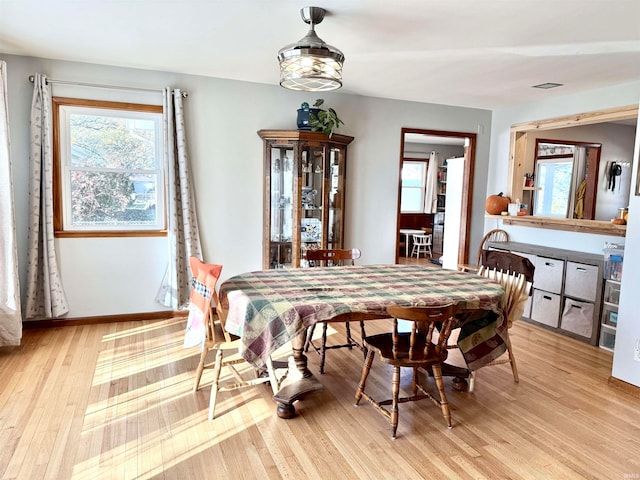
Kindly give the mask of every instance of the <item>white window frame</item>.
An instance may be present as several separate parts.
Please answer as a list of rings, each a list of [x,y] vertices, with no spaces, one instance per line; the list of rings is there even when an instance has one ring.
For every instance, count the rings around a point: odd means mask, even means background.
[[[76,99],[54,99],[54,103],[59,100],[57,113],[58,131],[56,148],[58,173],[57,184],[58,194],[54,196],[54,202],[60,202],[55,208],[61,218],[57,219],[56,232],[57,237],[63,232],[70,234],[77,233],[116,233],[120,232],[124,235],[138,233],[142,235],[158,232],[166,234],[165,166],[163,147],[162,114],[161,107],[148,105],[127,104]],[[71,193],[71,175],[72,171],[110,172],[127,172],[133,175],[157,175],[156,195],[156,216],[157,220],[156,224],[106,225],[75,225],[71,223],[72,214]],[[91,167],[72,167],[71,160],[70,117],[74,114],[79,114],[121,118],[150,120],[154,122],[154,148],[157,162],[154,169],[122,169]]]
[[[422,175],[421,184],[418,186],[405,186],[403,177],[401,180],[401,200],[402,198],[402,193],[405,189],[410,190],[418,190],[420,194],[420,208],[417,210],[409,210],[403,209],[401,203],[401,213],[424,213],[424,207],[426,191],[426,180],[428,164],[426,160],[425,161],[403,160],[403,167],[416,164],[421,165],[422,169]]]

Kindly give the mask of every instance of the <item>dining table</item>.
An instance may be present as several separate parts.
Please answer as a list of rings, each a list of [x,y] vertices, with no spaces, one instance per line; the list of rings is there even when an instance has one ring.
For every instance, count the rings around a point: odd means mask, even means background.
[[[417,265],[384,264],[380,265],[278,269],[248,272],[228,278],[220,285],[219,294],[226,330],[240,338],[239,354],[257,368],[263,367],[271,354],[291,341],[292,354],[288,359],[288,373],[274,399],[278,405],[277,412],[280,418],[290,418],[295,416],[294,402],[314,391],[322,389],[322,385],[309,370],[303,350],[308,328],[317,322],[339,322],[390,318],[385,308],[393,304],[408,306],[435,306],[453,303],[457,306],[458,346],[467,365],[467,373],[495,360],[506,351],[506,325],[502,310],[503,288],[498,283],[478,275]]]

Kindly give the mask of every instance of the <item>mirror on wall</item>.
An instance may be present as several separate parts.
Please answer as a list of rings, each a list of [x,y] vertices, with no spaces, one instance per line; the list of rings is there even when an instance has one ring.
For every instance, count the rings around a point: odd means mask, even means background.
[[[509,174],[510,184],[509,196],[529,205],[529,212],[534,215],[577,220],[592,220],[609,221],[616,216],[619,208],[627,207],[631,188],[631,171],[639,106],[631,105],[594,112],[590,112],[514,125],[511,129],[511,138]],[[571,162],[571,181],[558,182],[564,186],[553,187],[553,182],[544,182],[539,173],[540,169],[542,174],[561,173],[559,166],[552,162],[554,154],[559,154],[561,144],[575,148],[573,154],[581,158]],[[538,154],[538,145],[547,143],[545,158],[540,161]],[[533,186],[526,184],[533,173],[535,182]],[[555,198],[558,204],[551,207]],[[555,147],[555,153],[550,152]]]
[[[597,193],[601,145],[591,143],[558,141],[552,140],[536,139],[536,155],[534,171],[534,192],[532,202],[532,215],[565,218],[594,219]]]

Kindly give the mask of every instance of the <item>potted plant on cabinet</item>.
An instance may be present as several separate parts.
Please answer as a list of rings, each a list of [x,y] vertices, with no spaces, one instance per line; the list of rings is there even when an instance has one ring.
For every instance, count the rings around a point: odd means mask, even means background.
[[[309,125],[312,131],[321,131],[331,138],[334,129],[338,128],[341,124],[345,124],[337,115],[336,111],[332,108],[328,108],[327,110],[320,108],[324,103],[324,99],[317,99],[313,106],[319,110],[315,113],[310,111],[309,118]]]

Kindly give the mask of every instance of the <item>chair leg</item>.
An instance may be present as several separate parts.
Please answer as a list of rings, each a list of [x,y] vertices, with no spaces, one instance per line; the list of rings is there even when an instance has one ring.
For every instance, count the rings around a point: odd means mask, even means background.
[[[327,323],[323,323],[323,329],[321,343],[321,349],[320,353],[321,357],[320,368],[320,373],[324,375],[324,371],[326,352],[327,330],[328,326]]]
[[[316,324],[313,324],[308,330],[306,339],[304,347],[304,352],[307,353],[311,344],[312,338],[315,330]]]
[[[201,379],[205,365],[206,358],[209,348],[205,345],[202,352],[201,351],[200,360],[196,372],[195,381],[193,389],[194,394],[198,390]]]
[[[362,397],[368,375],[369,373],[374,359],[375,353],[373,350],[369,350],[363,366],[363,370],[360,382],[358,388],[356,392],[354,405],[358,405]]]
[[[392,395],[391,416],[390,416],[392,431],[392,439],[394,440],[397,438],[396,435],[398,423],[398,405],[399,401],[400,379],[400,366],[393,366],[392,383]]]
[[[442,412],[448,427],[448,428],[452,428],[451,417],[450,411],[444,388],[444,383],[442,379],[441,365],[433,365],[432,369],[434,377],[440,396],[440,403]]]
[[[368,351],[364,341],[366,334],[365,330],[364,321],[360,321],[361,337],[361,346],[363,353],[365,359],[366,359]]]
[[[474,390],[477,371],[472,371],[470,376],[468,388],[468,392],[473,392]]]
[[[269,378],[269,382],[272,389],[274,395],[276,395],[280,388],[279,381],[276,375],[271,356],[268,356],[266,362],[266,366]]]
[[[519,383],[519,378],[517,370],[516,362],[515,357],[513,353],[512,347],[509,336],[507,336],[507,344],[509,359],[511,365],[512,371],[514,377],[514,381],[515,383]]]
[[[413,370],[412,383],[412,395],[415,397],[417,395],[418,389],[418,368],[414,366]]]
[[[213,383],[211,389],[210,401],[209,406],[208,419],[210,422],[214,418],[217,395],[219,388],[219,379],[222,367],[223,355],[222,351],[219,347],[216,352],[214,368],[214,376]]]
[[[352,348],[353,338],[352,338],[350,326],[350,322],[345,322],[346,335],[348,348],[350,351]]]

